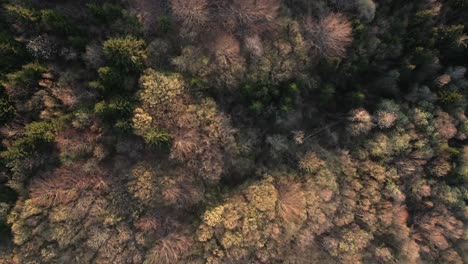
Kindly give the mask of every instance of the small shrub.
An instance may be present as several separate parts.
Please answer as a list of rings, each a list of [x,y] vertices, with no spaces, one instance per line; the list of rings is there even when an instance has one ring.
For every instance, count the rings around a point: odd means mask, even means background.
[[[440,91],[438,95],[440,101],[444,104],[448,105],[457,103],[461,102],[464,98],[463,94],[460,93],[455,91]]]
[[[5,99],[0,98],[0,124],[5,123],[6,123],[11,120],[14,116],[16,112],[15,108],[12,106],[10,102],[9,102]]]
[[[99,6],[95,4],[89,4],[88,7],[91,12],[94,16],[97,19],[101,22],[108,23],[112,22],[121,17],[122,17],[122,7],[118,5],[110,3],[106,3],[101,6]]]
[[[27,55],[26,51],[20,43],[16,41],[12,35],[0,31],[0,57],[2,58],[0,61],[0,72],[5,72],[17,67],[20,62],[26,59]]]
[[[11,161],[28,156],[33,152],[53,141],[55,137],[56,133],[56,124],[49,122],[33,122],[26,126],[25,131],[22,137],[14,141],[10,147],[5,151],[0,153],[1,157]]]
[[[63,15],[54,10],[48,9],[43,9],[45,10],[41,10],[41,20],[45,27],[53,31],[55,31],[65,35],[69,35],[73,33],[76,33],[77,30],[69,20]]]
[[[144,135],[144,139],[145,141],[149,146],[156,147],[167,145],[168,145],[170,140],[170,136],[167,132],[155,130],[152,130],[150,131]]]
[[[37,10],[24,7],[17,5],[5,5],[4,7],[7,12],[12,16],[16,18],[25,23],[34,23],[38,21],[40,17],[40,15],[38,11]]]
[[[15,99],[19,98],[23,98],[31,94],[33,86],[37,84],[37,83],[41,77],[41,74],[47,71],[46,67],[40,64],[36,63],[29,63],[31,64],[24,65],[21,70],[6,75],[6,80],[1,83],[4,86],[7,93],[10,97]]]
[[[115,98],[107,102],[103,101],[99,102],[96,104],[94,109],[96,113],[112,121],[113,120],[130,117],[133,112],[133,102],[127,99],[123,98]]]
[[[124,77],[123,73],[118,70],[118,69],[110,67],[102,67],[98,69],[99,81],[94,81],[89,83],[89,86],[92,88],[110,92],[111,91],[113,91],[121,89],[123,85],[124,81],[123,77]]]
[[[294,105],[295,98],[299,91],[299,89],[296,83],[287,83],[273,84],[266,82],[261,82],[259,83],[247,83],[241,88],[243,99],[249,104],[249,108],[254,114],[267,116],[278,112],[285,113],[291,110]]]

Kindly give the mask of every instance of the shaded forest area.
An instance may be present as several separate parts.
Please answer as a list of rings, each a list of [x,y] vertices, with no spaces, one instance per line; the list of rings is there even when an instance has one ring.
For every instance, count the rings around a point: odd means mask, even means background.
[[[228,263],[280,264],[331,263],[468,263],[468,120],[467,116],[468,0],[191,0],[0,0],[0,264],[65,263],[223,264]]]

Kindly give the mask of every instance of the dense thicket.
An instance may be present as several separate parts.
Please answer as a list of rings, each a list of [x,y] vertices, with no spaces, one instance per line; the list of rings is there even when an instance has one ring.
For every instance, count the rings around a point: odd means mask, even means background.
[[[468,263],[468,156],[467,79],[468,43],[467,30],[468,2],[461,0],[379,0],[108,0],[62,1],[0,0],[0,263],[146,263],[220,263]]]

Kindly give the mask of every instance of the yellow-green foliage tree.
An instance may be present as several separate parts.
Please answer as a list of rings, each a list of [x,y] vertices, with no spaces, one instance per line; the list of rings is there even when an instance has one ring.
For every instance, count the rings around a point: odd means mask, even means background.
[[[235,150],[234,137],[234,131],[231,127],[229,119],[219,112],[214,101],[207,99],[196,102],[189,94],[188,87],[181,75],[163,73],[148,69],[140,80],[141,90],[139,94],[141,105],[135,109],[133,122],[136,133],[144,136],[153,129],[167,131],[172,141],[170,158],[180,162],[184,165],[196,171],[198,176],[210,182],[217,182],[223,173],[224,161],[225,156],[229,156]]]
[[[145,41],[131,36],[124,37],[112,38],[103,43],[103,49],[104,55],[108,62],[113,65],[127,70],[141,70],[144,66],[146,60],[148,56],[148,53]]]
[[[202,221],[197,232],[197,239],[204,247],[204,258],[209,263],[219,263],[245,261],[252,259],[282,261],[287,254],[288,250],[295,250],[308,242],[289,244],[304,232],[309,232],[311,243],[315,245],[314,236],[321,234],[331,227],[331,218],[336,210],[336,201],[334,197],[337,187],[333,172],[327,169],[326,162],[314,155],[314,160],[319,162],[314,172],[306,169],[302,172],[294,173],[283,171],[275,172],[273,176],[266,176],[261,180],[244,187],[236,194],[226,198],[225,202],[206,210],[202,216]],[[313,154],[309,153],[304,157],[310,161]],[[220,244],[215,243],[220,240]]]

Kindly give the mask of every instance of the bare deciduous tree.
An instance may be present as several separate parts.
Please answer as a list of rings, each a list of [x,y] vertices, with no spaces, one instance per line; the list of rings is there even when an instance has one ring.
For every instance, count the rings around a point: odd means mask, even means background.
[[[214,58],[216,62],[216,71],[217,75],[215,79],[221,84],[231,88],[237,86],[242,76],[245,71],[245,59],[241,55],[241,49],[239,41],[237,40],[235,36],[231,34],[221,33],[216,38],[213,46],[213,50]]]
[[[344,57],[346,53],[346,48],[352,43],[352,26],[345,16],[339,13],[331,13],[322,18],[318,22],[314,22],[310,17],[306,21],[306,27],[313,45],[320,54],[327,57]]]
[[[177,134],[174,138],[173,145],[171,151],[171,158],[173,158],[179,160],[184,160],[190,158],[191,155],[196,151],[197,145],[197,137],[196,132],[195,130],[191,130],[185,133],[177,133]]]
[[[258,34],[254,34],[256,35],[246,36],[244,39],[244,44],[247,51],[252,55],[256,57],[261,57],[263,54],[264,50],[261,38],[260,37]]]
[[[440,137],[444,139],[449,139],[453,138],[456,134],[457,133],[457,129],[454,124],[454,118],[447,113],[439,110],[437,118],[435,120],[435,127]]]
[[[83,165],[76,162],[75,164],[57,169],[50,178],[36,180],[32,186],[30,195],[33,203],[44,206],[54,206],[60,204],[66,204],[79,198],[81,192],[87,189],[93,190],[98,192],[108,189],[108,185],[104,180],[102,172],[93,172],[93,174],[87,173],[83,171]]]
[[[184,26],[189,28],[196,27],[204,26],[209,20],[209,11],[208,7],[209,4],[207,0],[171,0],[170,5],[174,16],[184,24]]]
[[[285,222],[290,223],[298,223],[306,219],[306,214],[306,202],[305,195],[303,191],[300,183],[285,183],[280,184],[278,188],[279,197],[277,206],[279,215]]]
[[[236,62],[239,58],[240,54],[240,44],[238,40],[232,35],[228,34],[220,34],[216,39],[213,46],[215,57],[218,63],[222,65],[228,64],[232,62]]]
[[[141,218],[134,223],[134,225],[139,231],[148,232],[152,231],[157,230],[161,227],[162,224],[160,219],[156,217],[152,216],[147,216]]]
[[[177,263],[190,249],[193,243],[191,238],[185,235],[177,234],[172,234],[167,237],[160,240],[158,244],[150,251],[145,263],[151,264],[168,263]]]
[[[249,28],[263,26],[273,21],[279,14],[280,4],[280,0],[217,0],[215,5],[218,9],[221,18],[227,28],[235,28],[239,29],[239,27],[245,28]]]
[[[366,110],[362,108],[357,108],[359,109],[354,109],[350,111],[348,119],[350,122],[347,128],[351,135],[356,136],[367,133],[372,129],[373,125],[372,121],[372,117]]]

